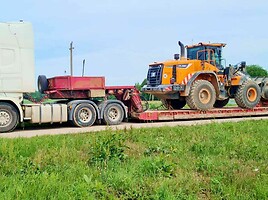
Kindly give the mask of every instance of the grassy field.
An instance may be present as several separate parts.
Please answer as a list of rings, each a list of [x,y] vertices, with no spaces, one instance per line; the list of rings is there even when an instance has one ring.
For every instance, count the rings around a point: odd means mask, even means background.
[[[268,134],[267,121],[262,121],[250,121],[235,123],[212,124],[208,125],[184,127],[170,127],[123,130],[113,131],[108,129],[102,132],[85,134],[35,137],[28,139],[23,138],[13,139],[0,139],[0,157],[1,161],[0,174],[0,199],[118,199],[246,199],[268,199]]]

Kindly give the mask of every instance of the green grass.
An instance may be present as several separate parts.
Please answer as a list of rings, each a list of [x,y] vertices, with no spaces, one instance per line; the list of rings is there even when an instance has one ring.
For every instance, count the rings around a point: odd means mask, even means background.
[[[94,133],[71,135],[46,136],[30,138],[6,139],[0,138],[0,158],[1,162],[0,171],[0,199],[144,199],[268,199],[268,137],[267,120],[234,123],[213,124],[209,125],[135,129],[114,131],[110,130]]]

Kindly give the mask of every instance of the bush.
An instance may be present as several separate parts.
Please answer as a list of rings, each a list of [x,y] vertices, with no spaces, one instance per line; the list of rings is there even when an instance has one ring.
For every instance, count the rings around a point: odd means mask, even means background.
[[[122,161],[126,159],[127,155],[126,156],[125,151],[128,147],[124,144],[125,140],[125,139],[122,134],[117,133],[113,133],[105,137],[98,137],[90,151],[90,158],[88,162],[90,165],[95,163],[96,164],[100,163],[101,164],[105,166],[106,166],[108,161],[113,159],[117,159],[118,161]]]
[[[258,65],[250,65],[246,67],[246,70],[248,74],[252,77],[264,77],[268,76],[268,74],[267,70],[266,70],[262,67]]]

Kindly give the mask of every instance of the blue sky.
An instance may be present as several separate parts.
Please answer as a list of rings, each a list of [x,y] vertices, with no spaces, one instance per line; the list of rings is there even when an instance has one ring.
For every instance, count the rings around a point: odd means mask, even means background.
[[[32,22],[34,28],[35,40],[36,75],[43,74],[48,77],[69,74],[69,42],[74,41],[74,75],[81,75],[82,69],[82,60],[86,58],[85,74],[91,76],[105,76],[107,85],[132,85],[143,80],[146,76],[149,62],[160,61],[172,59],[174,53],[179,53],[178,40],[182,41],[185,45],[200,42],[222,42],[227,43],[223,53],[228,64],[235,64],[243,60],[250,64],[258,64],[268,69],[267,57],[268,53],[268,29],[267,25],[268,17],[268,0],[235,0],[216,1],[208,0],[196,1],[190,0],[186,1],[174,0],[164,1],[154,0],[101,0],[97,1],[87,0],[60,0],[54,1],[50,0],[42,1],[33,0],[15,1],[2,1],[1,8],[1,21],[17,21],[21,19]]]

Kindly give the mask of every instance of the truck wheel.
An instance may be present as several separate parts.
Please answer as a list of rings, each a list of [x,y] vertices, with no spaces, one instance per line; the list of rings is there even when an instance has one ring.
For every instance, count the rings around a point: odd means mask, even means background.
[[[180,98],[182,99],[168,99],[166,100],[167,106],[166,104],[167,108],[177,109],[180,109],[184,107],[186,105],[186,101],[185,98]]]
[[[214,108],[222,108],[228,104],[229,100],[229,98],[222,100],[216,100],[214,104]]]
[[[37,83],[38,87],[38,91],[43,94],[45,90],[46,91],[48,88],[48,81],[45,75],[39,75],[38,78],[38,85]]]
[[[261,93],[260,88],[255,82],[247,80],[240,86],[239,86],[235,95],[235,101],[239,107],[243,108],[247,108],[250,109],[255,107],[259,102],[261,97]]]
[[[96,111],[94,107],[90,104],[84,103],[80,103],[82,104],[77,105],[74,110],[73,113],[73,117],[72,121],[73,125],[77,126],[78,127],[87,127],[93,125],[96,120]]]
[[[18,123],[18,121],[19,119],[17,110],[11,104],[2,102],[1,104],[0,102],[0,132],[9,132],[15,129]]]
[[[203,110],[204,111],[213,108],[213,106],[216,100],[216,94],[215,90],[213,86],[209,81],[203,80],[196,80],[191,87],[189,95],[186,97],[186,101],[188,105],[191,109]]]
[[[124,113],[123,109],[119,104],[115,103],[109,103],[104,109],[104,113],[103,120],[104,124],[111,125],[116,125],[120,124],[123,120],[124,117]]]

